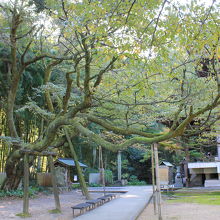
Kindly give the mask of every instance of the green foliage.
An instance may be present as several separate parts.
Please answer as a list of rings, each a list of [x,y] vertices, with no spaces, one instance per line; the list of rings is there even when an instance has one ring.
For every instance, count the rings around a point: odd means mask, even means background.
[[[129,173],[123,173],[122,175],[122,179],[128,179],[129,177]]]
[[[145,181],[141,181],[137,180],[138,181],[131,181],[130,183],[130,180],[127,184],[127,185],[132,186],[132,185],[135,186],[141,186],[146,185],[146,182]]]
[[[164,6],[162,1],[114,1],[110,0],[102,1],[71,1],[39,0],[24,1],[18,0],[15,5],[10,0],[3,3],[0,8],[1,37],[0,42],[0,96],[4,112],[7,112],[4,100],[9,100],[15,114],[10,114],[11,118],[5,119],[13,125],[7,127],[16,128],[19,137],[25,142],[34,144],[24,146],[36,150],[45,150],[63,137],[62,126],[69,125],[73,127],[74,141],[79,160],[97,168],[96,161],[91,160],[91,150],[100,145],[116,152],[118,146],[122,146],[124,151],[127,146],[119,145],[126,140],[133,139],[129,144],[147,144],[163,141],[181,135],[187,123],[190,123],[190,119],[182,127],[178,124],[190,115],[200,119],[216,117],[218,111],[210,109],[217,106],[219,99],[217,95],[219,90],[217,74],[219,67],[219,29],[217,24],[219,13],[219,4],[213,1],[211,7],[196,1],[189,3],[183,3],[164,1]],[[122,162],[123,172],[129,176],[136,174],[138,179],[145,179],[149,170],[150,152],[132,148],[126,152]],[[155,134],[154,138],[148,138],[136,135],[118,138],[115,134],[113,141],[104,142],[103,128],[93,123],[89,123],[88,114],[92,114],[101,119],[107,120],[118,128],[136,129],[150,134]],[[63,110],[63,103],[68,83],[66,78],[68,72],[72,81],[66,114]],[[208,65],[208,69],[205,73],[206,77],[199,75],[204,66],[202,62],[204,58],[212,60],[212,65]],[[115,155],[105,151],[103,155],[108,163],[114,160]],[[64,156],[70,154],[61,140],[59,152]],[[22,160],[17,149],[11,149],[17,161]],[[175,157],[175,152],[166,152],[163,158],[170,158]],[[15,101],[8,96],[10,89],[14,92]],[[113,162],[111,167],[107,163],[107,168],[116,173]],[[18,77],[17,84],[11,89],[12,81]],[[178,122],[171,133],[170,128],[174,121]],[[199,158],[198,153],[192,152],[192,158]],[[49,104],[45,104],[46,97],[45,92],[50,100]],[[52,66],[53,61],[60,61],[59,65]],[[179,155],[172,159],[178,163]],[[50,104],[54,107],[48,112]],[[162,137],[158,141],[156,134]],[[12,31],[16,33],[13,40]],[[120,144],[114,146],[111,142]],[[9,132],[5,126],[5,133]],[[112,129],[114,133],[121,133]],[[148,149],[146,145],[140,146]],[[52,71],[47,71],[50,66]],[[217,100],[211,105],[217,96]],[[44,122],[41,128],[42,118]],[[15,161],[13,157],[9,161]],[[84,126],[83,130],[78,128]]]
[[[80,189],[80,184],[76,183],[78,184],[72,184],[71,187],[73,189]]]
[[[31,214],[29,213],[19,213],[15,215],[18,216],[22,218],[27,218],[31,217]]]
[[[197,161],[202,160],[203,156],[203,154],[202,153],[197,151],[198,150],[190,150],[189,154],[190,152],[190,157],[192,161]]]
[[[132,186],[132,185],[137,186],[141,186],[146,185],[146,182],[144,181],[140,181],[136,180],[138,181],[132,181],[127,183],[127,185]]]
[[[104,172],[105,177],[105,181],[106,185],[112,184],[113,182],[113,174],[111,170],[105,170],[105,174]]]
[[[89,183],[89,187],[102,187],[102,184],[91,183],[90,185]]]
[[[11,191],[7,191],[1,190],[0,193],[0,197],[17,197],[22,198],[23,196],[23,190],[18,189],[18,190]]]
[[[24,194],[23,193],[23,189],[18,189],[16,190],[7,191],[5,190],[0,190],[0,198],[9,197],[15,197],[22,198]],[[30,197],[34,197],[40,192],[47,194],[48,194],[52,193],[43,187],[29,187],[29,195]]]
[[[129,178],[129,181],[133,182],[131,181],[137,181],[138,180],[137,176],[133,175],[132,174]]]
[[[48,213],[55,214],[61,213],[61,211],[57,209],[53,209],[48,211],[50,212]]]
[[[146,185],[146,182],[144,181],[139,181],[137,177],[138,176],[132,175],[129,177],[129,180],[127,184],[128,185]]]

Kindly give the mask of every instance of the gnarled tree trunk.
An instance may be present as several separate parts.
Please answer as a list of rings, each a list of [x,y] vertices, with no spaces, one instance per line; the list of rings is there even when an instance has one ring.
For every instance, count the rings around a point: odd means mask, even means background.
[[[6,176],[7,176],[3,183],[1,188],[5,190],[16,190],[18,187],[20,182],[23,175],[23,162],[19,160],[21,159],[13,160],[13,156],[12,158],[10,154],[9,157],[7,159],[5,171],[6,171]]]

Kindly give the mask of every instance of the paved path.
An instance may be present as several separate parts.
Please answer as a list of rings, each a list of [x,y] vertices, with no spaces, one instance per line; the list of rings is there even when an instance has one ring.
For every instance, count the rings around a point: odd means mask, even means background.
[[[122,194],[117,198],[95,209],[75,218],[77,220],[135,220],[145,207],[150,198],[152,194],[152,186],[133,186],[129,187],[121,187],[117,189],[129,192]]]

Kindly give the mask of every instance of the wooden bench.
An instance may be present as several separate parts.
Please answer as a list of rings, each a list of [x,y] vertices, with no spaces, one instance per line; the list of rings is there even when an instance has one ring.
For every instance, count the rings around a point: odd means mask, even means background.
[[[111,199],[116,198],[116,194],[108,194],[104,196],[109,197],[111,197]]]
[[[100,199],[102,201],[102,205],[103,204],[108,201],[109,201],[109,198],[105,196],[100,197],[97,199]]]
[[[112,194],[107,194],[107,195],[97,198],[102,200],[102,204],[109,201],[113,199],[116,195]]]
[[[91,204],[93,209],[102,204],[102,200],[100,199],[93,199],[95,200],[90,200],[85,202]]]
[[[79,212],[80,215],[84,213],[86,211],[91,209],[92,208],[92,204],[86,203],[83,203],[79,204],[75,206],[71,207],[73,211],[73,218],[75,215],[74,210],[80,210],[80,214]]]
[[[71,207],[73,211],[73,217],[75,217],[76,216],[74,212],[74,210],[78,210],[80,211],[78,215],[77,216],[82,214],[89,210],[93,209],[100,205],[104,204],[104,203],[109,201],[116,197],[116,195],[114,194],[108,194],[106,195],[101,197],[93,200],[89,200],[84,203],[79,204],[72,207]]]

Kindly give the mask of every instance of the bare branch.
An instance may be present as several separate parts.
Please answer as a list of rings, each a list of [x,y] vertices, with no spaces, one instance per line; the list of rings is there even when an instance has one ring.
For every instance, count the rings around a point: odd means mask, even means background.
[[[117,59],[116,57],[113,57],[111,61],[104,69],[100,70],[100,72],[99,72],[95,83],[94,84],[95,89],[100,83],[102,79],[104,73],[108,71],[112,68],[114,63]]]
[[[136,1],[137,0],[134,0],[131,5],[128,11],[128,12],[125,23],[127,23],[132,9]]]

